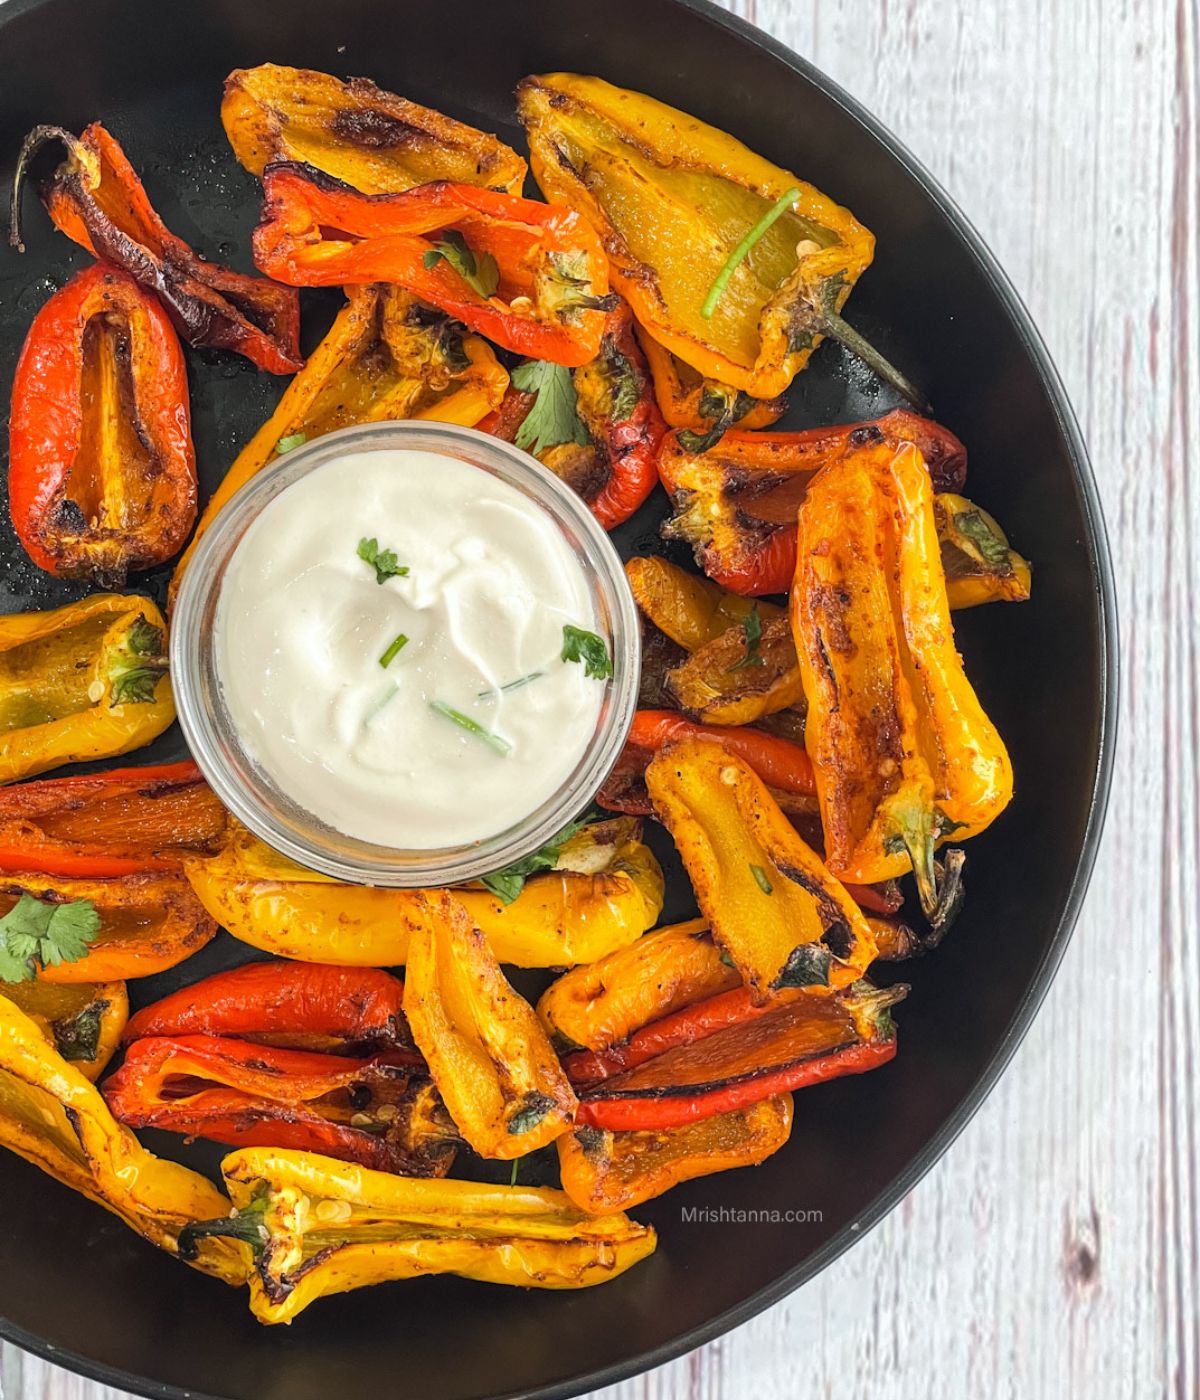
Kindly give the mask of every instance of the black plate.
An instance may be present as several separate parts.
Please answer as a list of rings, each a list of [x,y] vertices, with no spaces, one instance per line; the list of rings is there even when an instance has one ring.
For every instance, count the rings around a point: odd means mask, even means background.
[[[660,0],[407,0],[11,0],[0,9],[0,149],[5,191],[21,134],[38,121],[79,128],[101,117],[124,144],[169,225],[201,250],[248,269],[248,235],[256,217],[256,184],[231,159],[218,119],[222,78],[230,69],[268,60],[372,77],[384,86],[515,139],[511,90],[524,73],[560,68],[596,73],[697,113],[847,204],[878,235],[877,259],[850,301],[850,317],[921,384],[970,451],[969,494],[994,511],[1035,566],[1034,601],[960,614],[957,628],[974,682],[1012,749],[1018,800],[985,837],[970,843],[968,911],[936,957],[903,970],[914,991],[901,1011],[901,1053],[886,1069],[798,1094],[792,1143],[762,1167],[693,1182],[635,1212],[660,1228],[659,1252],[612,1285],[571,1295],[503,1289],[447,1278],[393,1285],[320,1301],[291,1328],[263,1329],[251,1320],[243,1296],[186,1269],[14,1156],[0,1153],[0,1334],[108,1383],[154,1395],[304,1400],[384,1395],[429,1400],[570,1395],[664,1361],[742,1321],[804,1282],[875,1223],[935,1161],[990,1089],[1029,1024],[1059,961],[1093,861],[1110,772],[1116,672],[1113,590],[1096,492],[1070,408],[1038,336],[1000,269],[942,192],[899,146],[836,87],[784,49],[707,4]],[[189,354],[202,484],[210,490],[283,387],[234,358]],[[29,207],[27,256],[0,253],[0,383],[6,387],[33,311],[84,257]],[[834,345],[824,345],[795,386],[793,423],[849,421],[894,402]],[[2,602],[13,608],[50,605],[73,595],[30,568],[12,538],[4,511]],[[691,1208],[820,1212],[806,1224],[688,1223]],[[247,955],[224,934],[185,969],[188,980]],[[324,330],[337,298],[305,295],[306,347]],[[656,546],[649,513],[623,532],[627,550]],[[183,979],[173,974],[130,985],[138,1005]],[[667,915],[686,913],[691,896],[673,864]],[[170,735],[145,758],[179,751]],[[155,1150],[178,1151],[175,1139],[155,1138]]]

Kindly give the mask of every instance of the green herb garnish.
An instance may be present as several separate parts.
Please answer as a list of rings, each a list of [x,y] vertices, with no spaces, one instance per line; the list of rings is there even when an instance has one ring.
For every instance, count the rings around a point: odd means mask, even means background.
[[[397,683],[392,681],[376,703],[364,717],[364,726],[369,724],[390,701],[394,699],[400,688]]]
[[[535,395],[534,402],[517,430],[514,440],[516,446],[535,455],[549,448],[567,443],[588,445],[590,437],[578,414],[576,390],[569,370],[563,366],[540,360],[530,360],[516,366],[511,373],[511,383],[517,390]]]
[[[726,289],[733,274],[754,246],[780,217],[799,199],[801,192],[799,187],[791,187],[776,202],[749,231],[731,253],[712,284],[701,308],[701,317],[708,319],[712,317],[718,302]]]
[[[398,564],[397,556],[393,550],[381,550],[375,538],[360,538],[356,551],[359,558],[373,567],[376,573],[376,583],[382,585],[388,578],[408,576],[409,568]]]
[[[543,676],[543,672],[539,670],[529,673],[502,685],[477,692],[477,697],[483,699],[490,699],[499,694],[517,690]]]
[[[580,662],[584,664],[586,677],[606,680],[613,675],[613,663],[606,644],[601,637],[589,631],[567,624],[563,628],[563,644],[560,656],[563,662]]]
[[[430,702],[430,707],[435,711],[486,743],[498,753],[502,755],[507,754],[512,748],[510,741],[488,729],[475,720],[444,702],[435,700]]]
[[[423,254],[423,265],[430,270],[443,258],[481,297],[489,298],[495,294],[499,280],[499,272],[496,260],[489,252],[477,253],[471,249],[462,233],[455,229],[447,229],[440,240]]]
[[[594,819],[594,814],[590,812],[568,824],[537,850],[500,870],[481,877],[481,883],[493,894],[505,904],[511,903],[517,898],[529,876],[554,869],[564,848],[570,839]]]
[[[113,651],[108,672],[110,687],[109,706],[114,707],[129,703],[154,703],[157,684],[168,668],[163,630],[139,615],[124,635],[119,646]]]
[[[307,440],[307,435],[301,431],[284,437],[277,441],[275,450],[277,454],[284,454],[304,444]]]
[[[91,901],[85,899],[62,903],[43,902],[28,894],[22,894],[16,903],[0,921],[0,981],[15,982],[34,979],[38,965],[55,966],[81,959],[100,930],[100,917]]]
[[[739,660],[727,668],[727,674],[747,667],[764,665],[764,661],[759,652],[762,636],[762,626],[757,604],[755,602],[743,622],[742,627],[745,643],[745,653]]]
[[[517,1182],[519,1163],[521,1159],[519,1157],[513,1159],[510,1174],[510,1187],[516,1186]]]
[[[379,659],[379,664],[382,668],[386,669],[408,642],[409,638],[402,633],[396,636]]]
[[[773,886],[762,867],[756,864],[750,864],[750,870],[757,884],[764,894],[771,895],[773,892]]]

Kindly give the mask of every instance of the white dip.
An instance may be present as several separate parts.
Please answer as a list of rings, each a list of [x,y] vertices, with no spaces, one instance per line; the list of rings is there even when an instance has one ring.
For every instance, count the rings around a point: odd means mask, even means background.
[[[350,454],[322,465],[281,492],[246,531],[227,569],[216,613],[216,660],[225,703],[248,753],[293,802],[346,836],[400,849],[431,849],[480,840],[508,829],[560,789],[594,733],[605,686],[580,663],[562,661],[564,626],[599,631],[585,575],[552,517],[514,487],[458,459],[431,452],[395,449]],[[360,557],[360,542],[373,541],[409,573],[378,582],[375,566]],[[448,707],[487,731],[489,742],[434,707]],[[380,661],[401,635],[408,639],[384,667]]]

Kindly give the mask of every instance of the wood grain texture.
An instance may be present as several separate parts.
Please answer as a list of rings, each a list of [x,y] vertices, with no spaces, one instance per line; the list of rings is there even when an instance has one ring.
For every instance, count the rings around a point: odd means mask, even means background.
[[[661,1370],[602,1392],[595,1400],[787,1400],[804,1396],[895,1400],[914,1395],[1070,1400],[1194,1400],[1200,1393],[1200,1237],[1197,1123],[1200,1100],[1200,796],[1196,598],[1200,593],[1200,487],[1196,425],[1200,420],[1200,194],[1197,141],[1200,20],[1194,0],[729,0],[732,7],[819,65],[887,123],[948,188],[994,250],[1031,309],[1061,370],[1090,446],[1113,539],[1124,663],[1120,741],[1109,831],[1076,935],[1043,1011],[1000,1086],[945,1158],[877,1230],[802,1291],[730,1335]],[[110,1400],[117,1394],[4,1347],[2,1378],[5,1400]]]

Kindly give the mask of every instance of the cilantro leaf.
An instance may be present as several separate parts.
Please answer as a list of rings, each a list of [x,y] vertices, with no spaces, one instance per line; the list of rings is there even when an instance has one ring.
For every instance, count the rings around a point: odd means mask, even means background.
[[[585,667],[585,673],[588,678],[607,679],[613,675],[613,663],[606,644],[601,637],[589,631],[567,624],[563,628],[563,647],[560,655],[563,662],[581,662]]]
[[[481,877],[481,883],[504,904],[511,903],[517,898],[529,876],[554,869],[563,850],[569,840],[594,819],[594,813],[589,812],[563,828],[541,847],[519,860],[495,872]]]
[[[91,901],[85,899],[64,903],[43,902],[24,892],[9,912],[0,919],[0,979],[7,981],[29,980],[35,976],[37,963],[46,966],[56,966],[77,960],[86,955],[89,945],[99,932],[100,917]]]
[[[516,446],[535,455],[549,448],[566,443],[589,444],[590,437],[578,414],[576,390],[569,370],[563,366],[544,361],[532,360],[516,366],[510,374],[513,387],[536,396],[529,411],[517,430],[514,441]]]
[[[423,265],[428,269],[433,268],[441,260],[445,260],[481,297],[489,298],[495,294],[499,281],[499,271],[495,258],[488,252],[478,253],[471,249],[462,233],[456,229],[447,229],[440,240],[423,255]]]
[[[745,653],[741,658],[727,669],[727,674],[747,667],[764,665],[764,661],[759,652],[762,635],[762,626],[757,604],[755,602],[743,622],[742,627],[745,640]]]
[[[375,569],[377,584],[382,585],[388,578],[406,576],[410,573],[408,566],[399,566],[396,553],[391,550],[381,550],[376,538],[360,538],[356,552],[358,557]]]

